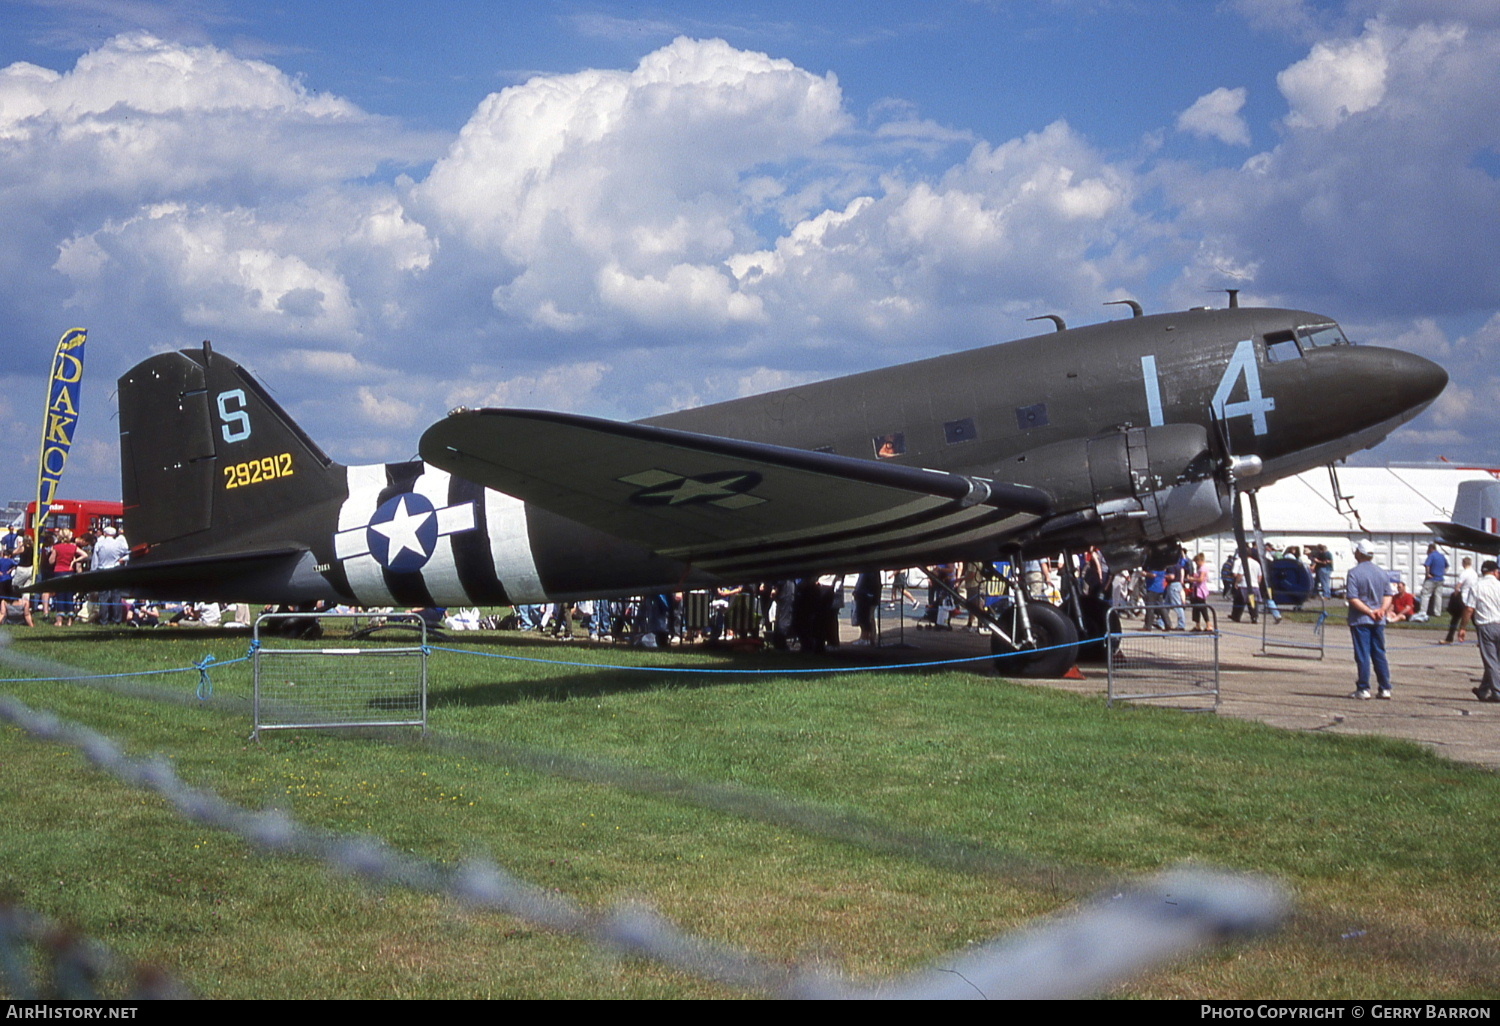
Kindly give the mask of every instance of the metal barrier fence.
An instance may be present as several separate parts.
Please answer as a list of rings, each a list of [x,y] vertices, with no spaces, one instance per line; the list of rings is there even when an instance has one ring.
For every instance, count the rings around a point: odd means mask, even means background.
[[[1277,607],[1266,605],[1261,616],[1261,654],[1269,654],[1274,650],[1289,652],[1298,651],[1316,653],[1316,658],[1321,661],[1326,655],[1325,628],[1329,616],[1326,600],[1321,598],[1312,598],[1298,611],[1314,611],[1317,615],[1310,624],[1291,617],[1284,611],[1276,609],[1281,615],[1272,616],[1271,611]]]
[[[1106,639],[1109,706],[1118,701],[1212,699],[1211,706],[1189,706],[1217,712],[1220,702],[1219,637],[1215,612],[1211,606],[1158,605],[1115,607],[1110,614],[1110,627]],[[1180,629],[1175,626],[1179,613],[1186,619],[1189,611],[1195,611],[1193,628]],[[1137,618],[1143,622],[1140,628],[1126,629],[1122,621]]]
[[[264,614],[255,621],[252,647],[254,684],[252,738],[263,730],[350,727],[415,726],[427,731],[427,622],[416,614]],[[397,647],[325,647],[295,646],[291,640],[324,638],[327,624],[349,622],[349,640],[358,641],[384,630],[403,631],[418,639],[418,645]]]

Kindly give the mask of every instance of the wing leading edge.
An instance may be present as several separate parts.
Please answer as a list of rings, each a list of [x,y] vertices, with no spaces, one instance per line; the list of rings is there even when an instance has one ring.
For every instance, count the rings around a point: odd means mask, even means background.
[[[674,558],[720,574],[769,574],[811,566],[897,565],[906,559],[1011,536],[1050,511],[1049,499],[1041,490],[958,475],[651,426],[545,411],[487,409],[457,411],[424,432],[419,452],[429,464]]]

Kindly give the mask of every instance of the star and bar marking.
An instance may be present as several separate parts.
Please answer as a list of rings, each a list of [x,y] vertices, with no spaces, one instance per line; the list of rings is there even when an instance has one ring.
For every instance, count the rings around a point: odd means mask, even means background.
[[[742,509],[768,501],[748,493],[762,482],[761,475],[752,471],[734,470],[687,476],[660,469],[654,469],[616,479],[623,483],[641,489],[629,496],[630,501],[639,505],[676,506],[706,504],[729,510]]]
[[[432,557],[440,537],[474,529],[476,525],[474,504],[470,502],[439,508],[434,507],[430,500],[419,493],[406,492],[389,499],[380,506],[365,525],[336,533],[334,539],[336,557],[342,560],[369,554],[383,567],[397,573],[408,573],[422,569]]]

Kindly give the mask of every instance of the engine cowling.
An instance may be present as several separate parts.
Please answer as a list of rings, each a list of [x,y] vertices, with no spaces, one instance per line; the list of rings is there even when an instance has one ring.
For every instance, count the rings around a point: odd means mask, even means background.
[[[1003,462],[994,473],[998,480],[1038,487],[1051,495],[1059,515],[1043,526],[1041,538],[1049,544],[1100,544],[1113,566],[1137,565],[1145,551],[1165,540],[1209,532],[1229,517],[1228,498],[1204,427],[1193,424],[1173,424],[1141,428],[1130,427],[1088,438],[1066,440],[1034,449]]]

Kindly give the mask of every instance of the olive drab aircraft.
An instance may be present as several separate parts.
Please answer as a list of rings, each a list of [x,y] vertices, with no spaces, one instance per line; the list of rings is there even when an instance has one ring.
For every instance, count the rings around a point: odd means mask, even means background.
[[[122,589],[143,597],[288,604],[347,603],[363,606],[471,606],[644,594],[765,580],[969,560],[998,561],[1100,546],[1112,567],[1134,566],[1184,539],[1227,527],[1238,488],[1259,486],[1371,447],[1427,407],[1448,383],[1444,369],[1408,352],[1351,343],[1332,317],[1290,309],[1240,308],[1226,307],[1130,317],[1037,336],[625,423],[560,412],[514,409],[457,409],[423,433],[418,462],[344,466],[327,457],[245,369],[210,346],[153,356],[119,379],[122,486],[132,556],[128,567],[72,577],[71,590]],[[1003,642],[1021,647],[1078,637],[1076,626],[1038,606],[1019,603],[1022,618]]]

